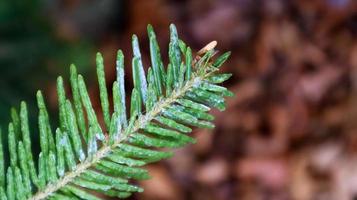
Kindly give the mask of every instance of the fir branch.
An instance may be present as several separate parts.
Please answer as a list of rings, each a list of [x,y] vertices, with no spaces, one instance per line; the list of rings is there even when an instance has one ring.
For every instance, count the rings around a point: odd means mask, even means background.
[[[106,85],[103,59],[101,54],[97,53],[97,72],[102,110],[105,126],[101,127],[98,122],[97,116],[93,108],[82,76],[77,74],[76,68],[72,64],[70,79],[73,99],[73,103],[67,99],[62,78],[58,77],[57,86],[60,125],[53,136],[46,107],[41,92],[37,93],[39,112],[39,126],[41,150],[37,169],[31,151],[31,144],[27,114],[26,104],[22,102],[19,121],[15,110],[13,120],[9,125],[9,148],[11,165],[7,169],[6,179],[2,145],[0,148],[0,171],[4,175],[0,177],[0,199],[29,199],[33,200],[48,199],[101,199],[95,194],[102,193],[108,196],[123,198],[130,196],[134,192],[143,192],[141,188],[130,184],[127,180],[134,179],[140,180],[149,178],[147,171],[139,167],[148,163],[160,160],[171,156],[171,152],[163,152],[158,149],[165,147],[175,148],[196,141],[185,134],[192,131],[190,127],[214,128],[211,121],[215,118],[206,112],[212,107],[225,110],[224,96],[234,95],[224,87],[216,85],[228,79],[231,74],[217,74],[218,69],[228,57],[229,53],[224,54],[214,61],[212,59],[215,52],[213,47],[205,50],[204,55],[193,62],[191,49],[182,41],[178,39],[178,35],[174,25],[170,26],[169,63],[166,73],[153,29],[149,24],[148,29],[152,65],[146,76],[141,59],[138,38],[134,35],[132,39],[134,59],[132,63],[134,86],[131,96],[129,119],[127,118],[124,85],[124,58],[122,52],[118,50],[117,63],[117,81],[113,83],[113,102],[114,112],[110,114],[110,108]]]

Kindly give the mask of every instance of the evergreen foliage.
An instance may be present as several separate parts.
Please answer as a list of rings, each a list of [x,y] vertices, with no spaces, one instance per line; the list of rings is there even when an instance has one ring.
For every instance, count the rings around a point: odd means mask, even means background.
[[[32,151],[26,102],[22,102],[18,113],[14,108],[11,113],[12,119],[8,127],[8,151],[3,149],[3,145],[0,140],[0,200],[47,199],[85,199],[94,200],[101,199],[97,194],[113,197],[125,198],[136,192],[142,192],[143,189],[132,184],[131,180],[141,180],[149,178],[149,173],[141,166],[172,156],[172,152],[164,151],[160,148],[177,148],[196,141],[187,135],[192,131],[191,127],[213,128],[211,121],[215,118],[207,112],[212,108],[225,109],[224,97],[234,95],[224,87],[217,85],[228,79],[232,74],[217,74],[218,68],[229,58],[229,53],[225,53],[213,61],[215,51],[212,47],[205,50],[203,55],[198,55],[193,60],[191,49],[178,38],[177,30],[174,25],[170,25],[169,64],[165,70],[153,28],[149,24],[148,31],[150,44],[151,66],[148,70],[146,76],[141,57],[138,39],[134,34],[132,39],[133,53],[132,66],[134,87],[130,95],[131,101],[127,104],[124,86],[124,57],[122,51],[118,51],[116,64],[117,74],[117,79],[113,84],[113,99],[109,101],[104,70],[104,64],[102,56],[99,52],[96,59],[98,79],[103,120],[103,127],[99,122],[98,116],[93,108],[83,77],[78,74],[75,66],[71,64],[70,71],[71,101],[65,91],[64,81],[60,76],[57,80],[57,89],[59,109],[59,126],[56,130],[52,129],[44,98],[41,91],[37,91],[38,117],[38,132],[40,140],[41,153],[35,158]],[[4,155],[9,157],[9,163],[5,163]]]

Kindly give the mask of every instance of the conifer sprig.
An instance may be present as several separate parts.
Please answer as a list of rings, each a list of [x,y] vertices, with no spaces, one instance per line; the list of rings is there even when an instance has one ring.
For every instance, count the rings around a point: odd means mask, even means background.
[[[218,74],[219,67],[229,58],[229,52],[222,55],[214,60],[215,51],[213,46],[202,51],[193,60],[191,48],[178,38],[178,34],[175,26],[170,24],[169,63],[165,70],[156,36],[152,26],[148,24],[148,32],[150,44],[151,66],[145,75],[138,39],[135,35],[131,38],[133,51],[132,66],[134,87],[131,92],[130,102],[126,102],[124,63],[124,56],[121,50],[118,51],[116,64],[117,78],[112,87],[113,100],[109,100],[104,71],[104,60],[99,52],[96,58],[98,83],[99,87],[103,126],[100,125],[99,120],[90,100],[83,77],[78,74],[75,65],[70,66],[70,84],[72,100],[66,95],[64,81],[60,76],[57,80],[57,89],[59,109],[59,127],[53,131],[51,126],[48,112],[41,91],[37,92],[38,112],[38,129],[41,151],[36,158],[32,151],[26,102],[22,102],[19,114],[15,108],[11,110],[11,121],[8,127],[8,151],[4,151],[2,141],[0,141],[0,200],[85,199],[94,200],[101,199],[98,194],[113,197],[125,198],[136,192],[143,192],[142,188],[132,184],[130,180],[141,180],[149,178],[149,173],[141,166],[172,156],[172,152],[164,151],[160,148],[177,148],[196,141],[186,134],[192,131],[191,127],[214,128],[211,121],[215,118],[207,112],[212,108],[225,109],[225,96],[233,96],[231,92],[224,87],[217,85],[230,78],[231,74]],[[4,154],[10,158],[8,164],[4,160]]]

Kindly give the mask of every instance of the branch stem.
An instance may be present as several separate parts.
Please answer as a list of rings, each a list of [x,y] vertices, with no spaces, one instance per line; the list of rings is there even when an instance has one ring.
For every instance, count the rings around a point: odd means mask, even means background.
[[[153,109],[144,115],[140,115],[135,122],[133,127],[129,134],[123,134],[127,132],[126,128],[122,131],[120,135],[123,136],[117,140],[114,144],[106,146],[104,142],[103,145],[90,159],[88,158],[83,162],[77,165],[76,169],[67,173],[62,177],[55,183],[47,185],[45,189],[39,191],[33,196],[28,199],[31,200],[41,200],[47,198],[57,191],[71,182],[77,177],[104,158],[114,149],[124,142],[134,133],[146,125],[158,115],[167,107],[174,103],[177,99],[181,97],[189,90],[194,87],[211,74],[213,72],[206,73],[202,76],[193,76],[190,81],[186,82],[186,83],[183,87],[179,89],[174,91],[169,97],[161,99],[153,108]]]

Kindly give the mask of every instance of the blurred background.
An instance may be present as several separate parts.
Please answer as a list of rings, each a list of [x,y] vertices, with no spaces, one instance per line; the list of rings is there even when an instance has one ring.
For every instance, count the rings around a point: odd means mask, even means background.
[[[126,67],[130,72],[131,42],[131,33],[139,36],[145,66],[149,65],[149,53],[146,27],[149,22],[154,26],[163,53],[167,52],[169,23],[176,23],[180,37],[197,51],[212,40],[217,40],[220,52],[230,50],[233,54],[221,71],[233,73],[233,77],[226,84],[237,96],[228,99],[228,109],[223,113],[213,110],[216,126],[215,130],[194,130],[199,143],[176,151],[176,156],[169,160],[148,166],[153,179],[139,183],[145,188],[145,193],[133,195],[132,200],[184,200],[344,200],[357,199],[357,4],[355,0],[153,0],[120,0],[2,0],[0,4],[0,124],[5,127],[9,120],[9,107],[19,105],[20,100],[26,100],[30,108],[32,126],[37,136],[36,129],[35,91],[40,87],[46,94],[50,110],[56,114],[55,78],[58,74],[68,78],[69,66],[73,62],[85,76],[92,96],[98,95],[95,75],[94,61],[96,50],[104,54],[109,85],[115,78],[115,58],[117,49],[123,49],[126,56]],[[98,99],[93,97],[94,105],[99,109]]]

